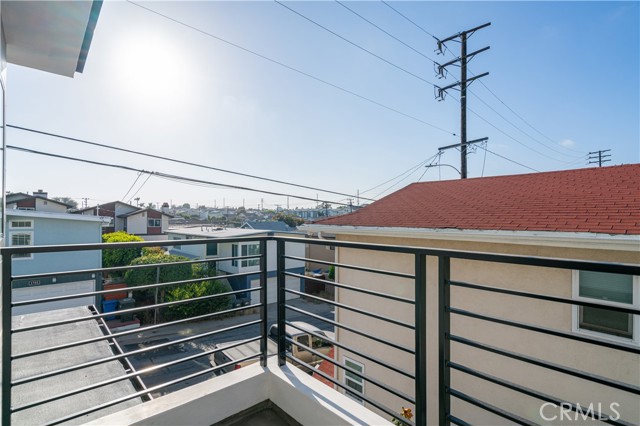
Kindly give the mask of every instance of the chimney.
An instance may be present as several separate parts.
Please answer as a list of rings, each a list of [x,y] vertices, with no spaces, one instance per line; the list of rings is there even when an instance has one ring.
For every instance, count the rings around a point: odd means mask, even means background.
[[[44,198],[48,198],[48,192],[44,192],[42,189],[38,189],[38,191],[34,191],[32,195],[36,197]]]

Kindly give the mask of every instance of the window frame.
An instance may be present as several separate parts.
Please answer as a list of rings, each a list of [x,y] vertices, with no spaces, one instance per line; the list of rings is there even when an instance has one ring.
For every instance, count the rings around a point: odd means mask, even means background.
[[[161,219],[153,218],[148,218],[147,221],[148,222],[147,226],[150,227],[161,227],[162,225],[162,221]],[[153,224],[150,223],[153,222]]]
[[[205,257],[217,257],[218,255],[219,248],[217,242],[210,242],[205,245]],[[214,245],[216,249],[215,250],[215,254],[209,254],[209,249],[210,245]]]
[[[249,252],[249,246],[256,246],[259,254],[260,248],[260,243],[233,243],[231,257],[242,256],[248,256],[253,254],[244,254]],[[244,259],[240,260],[240,264],[238,259],[231,260],[231,264],[233,267],[246,268],[251,267],[255,267],[260,265],[260,261],[259,257],[254,259]]]
[[[356,389],[349,385],[348,381],[352,381],[362,387],[362,391],[360,393],[364,395],[365,393],[365,386],[366,382],[363,378],[359,377],[350,377],[346,374],[350,373],[346,370],[343,370],[343,382],[346,388],[350,388],[357,392]],[[343,365],[356,370],[353,366],[360,367],[360,374],[365,375],[365,365],[353,359],[343,355]],[[365,401],[352,392],[344,388],[346,396],[364,406]],[[347,362],[351,364],[353,365],[347,365]]]
[[[640,315],[635,315],[631,314],[632,338],[614,335],[609,333],[580,328],[580,305],[572,305],[572,332],[605,340],[609,340],[619,343],[640,345]],[[572,270],[572,296],[574,300],[589,302],[593,302],[604,305],[633,308],[640,309],[640,276],[632,276],[632,303],[615,302],[604,300],[580,296],[579,270]]]
[[[9,223],[9,229],[23,230],[28,229],[33,229],[34,225],[33,220],[27,219],[25,220],[10,220]],[[22,223],[20,222],[29,223],[29,226],[14,226],[14,223]]]
[[[34,246],[34,231],[15,231],[13,232],[9,232],[8,238],[9,244],[10,242],[10,247],[23,247]],[[13,237],[16,235],[29,235],[30,244],[20,245],[13,245]],[[12,260],[28,260],[33,259],[34,255],[32,252],[28,254],[16,254],[12,255]]]

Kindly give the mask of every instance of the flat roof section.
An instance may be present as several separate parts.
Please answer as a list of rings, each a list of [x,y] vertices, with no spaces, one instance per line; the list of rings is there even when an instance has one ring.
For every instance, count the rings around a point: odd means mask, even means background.
[[[74,371],[15,386],[12,391],[12,407],[15,409],[30,403],[41,400],[124,375],[125,369],[120,361],[115,360]],[[44,424],[137,392],[131,380],[122,380],[111,384],[13,413],[11,422],[16,425],[31,424]],[[14,360],[12,364],[12,381],[116,355],[107,339],[100,341]],[[106,335],[100,326],[101,320],[92,320],[43,328],[36,330],[14,333],[12,340],[12,354],[15,355],[27,352]],[[12,325],[14,329],[93,315],[90,307],[76,307],[16,316],[12,317]],[[66,421],[63,425],[77,425],[142,403],[141,398],[136,398]]]

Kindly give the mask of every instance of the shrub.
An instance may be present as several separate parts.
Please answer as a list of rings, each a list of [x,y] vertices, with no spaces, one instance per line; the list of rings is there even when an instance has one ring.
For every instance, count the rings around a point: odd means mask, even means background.
[[[125,266],[129,265],[131,261],[140,256],[140,249],[136,248],[120,248],[116,249],[102,249],[102,266],[106,268],[109,267]],[[104,234],[103,233],[102,238],[103,243],[137,242],[144,241],[142,238],[122,231],[112,233]],[[124,272],[120,271],[112,272],[109,274],[114,278],[123,276]]]
[[[190,264],[180,264],[176,265],[171,265],[128,270],[125,275],[125,282],[131,287],[159,283],[187,280],[191,279],[193,275],[192,269]],[[153,255],[139,257],[133,260],[129,265],[144,265],[160,263],[174,263],[189,260],[186,257],[166,254],[151,254]],[[135,298],[140,301],[149,300],[155,300],[155,289],[148,289],[135,292]],[[166,287],[159,290],[161,295],[167,291]]]
[[[329,268],[328,277],[329,279],[334,280],[335,278],[335,266],[333,265],[332,264]]]
[[[166,320],[175,320],[197,316],[229,309],[231,302],[231,296],[223,296],[221,297],[186,303],[167,307],[163,315]],[[165,298],[167,302],[182,300],[224,293],[232,291],[231,286],[226,282],[215,280],[208,280],[201,282],[173,287],[167,290]]]

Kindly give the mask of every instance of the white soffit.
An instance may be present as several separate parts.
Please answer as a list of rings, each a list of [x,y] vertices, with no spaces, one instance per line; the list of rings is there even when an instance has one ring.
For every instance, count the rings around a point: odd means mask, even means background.
[[[75,72],[82,72],[101,5],[101,1],[80,0],[78,1],[1,1],[2,24],[6,41],[6,54],[7,62],[73,78]]]

